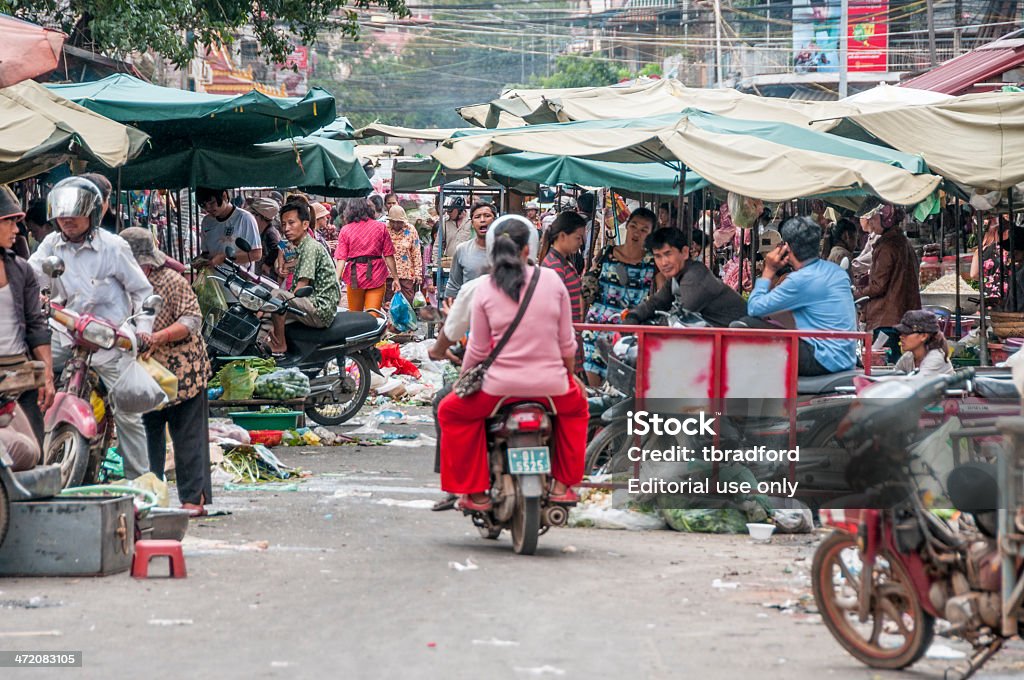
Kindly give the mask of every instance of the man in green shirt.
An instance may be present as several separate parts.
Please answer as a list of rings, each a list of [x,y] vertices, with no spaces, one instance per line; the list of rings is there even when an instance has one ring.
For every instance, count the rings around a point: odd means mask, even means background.
[[[333,261],[325,248],[309,235],[310,210],[306,202],[294,201],[285,204],[280,211],[281,231],[297,254],[297,260],[292,273],[291,284],[283,297],[289,300],[289,305],[302,311],[306,315],[274,315],[271,348],[276,353],[287,351],[284,336],[285,323],[296,321],[314,328],[326,328],[331,326],[337,313],[340,291]],[[305,286],[313,287],[312,295],[302,298],[291,297],[291,293]]]

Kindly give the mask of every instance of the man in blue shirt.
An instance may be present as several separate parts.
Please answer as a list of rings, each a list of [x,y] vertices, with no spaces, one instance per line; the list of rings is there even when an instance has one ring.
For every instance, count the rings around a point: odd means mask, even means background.
[[[765,254],[765,263],[762,275],[756,282],[748,301],[748,312],[753,318],[784,311],[792,312],[797,330],[857,331],[856,312],[848,274],[836,264],[818,258],[822,228],[808,217],[796,217],[785,221],[780,230],[782,241],[775,249]],[[799,340],[798,374],[804,376],[824,375],[854,368],[856,363],[856,344],[854,340],[835,340],[808,338]],[[776,274],[787,263],[795,270],[772,290],[770,286]],[[749,326],[762,326],[756,321]]]

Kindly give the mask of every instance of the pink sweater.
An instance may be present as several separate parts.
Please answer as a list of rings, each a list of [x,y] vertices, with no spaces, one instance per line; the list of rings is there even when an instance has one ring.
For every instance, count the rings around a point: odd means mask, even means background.
[[[519,325],[502,351],[487,372],[483,384],[483,392],[498,396],[555,396],[565,394],[569,388],[569,380],[562,357],[575,355],[576,345],[569,295],[562,280],[554,270],[541,267],[541,275],[527,310]],[[477,287],[473,301],[469,340],[464,360],[464,367],[471,367],[483,361],[500,339],[516,315],[518,304],[490,280]],[[526,269],[526,282],[520,295],[521,300],[535,269],[529,265]]]

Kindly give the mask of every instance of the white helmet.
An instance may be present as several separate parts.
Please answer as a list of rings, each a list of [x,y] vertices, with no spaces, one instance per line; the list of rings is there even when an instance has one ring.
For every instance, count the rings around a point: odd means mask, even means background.
[[[498,218],[493,222],[489,226],[485,236],[485,245],[488,256],[490,258],[496,234],[499,228],[513,222],[520,222],[529,229],[529,240],[528,242],[530,259],[535,261],[537,257],[539,246],[539,234],[537,229],[533,223],[521,215],[508,214]]]
[[[71,177],[60,181],[53,188],[47,196],[47,220],[52,221],[58,218],[67,217],[90,217],[90,229],[99,226],[103,213],[103,197],[101,191],[92,181],[79,177]]]

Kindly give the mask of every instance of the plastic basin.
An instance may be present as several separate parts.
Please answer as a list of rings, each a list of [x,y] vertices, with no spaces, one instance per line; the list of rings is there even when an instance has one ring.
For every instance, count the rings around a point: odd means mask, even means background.
[[[290,411],[282,413],[240,412],[233,412],[228,414],[234,423],[247,430],[291,430],[296,429],[298,417],[303,413],[299,411]]]

